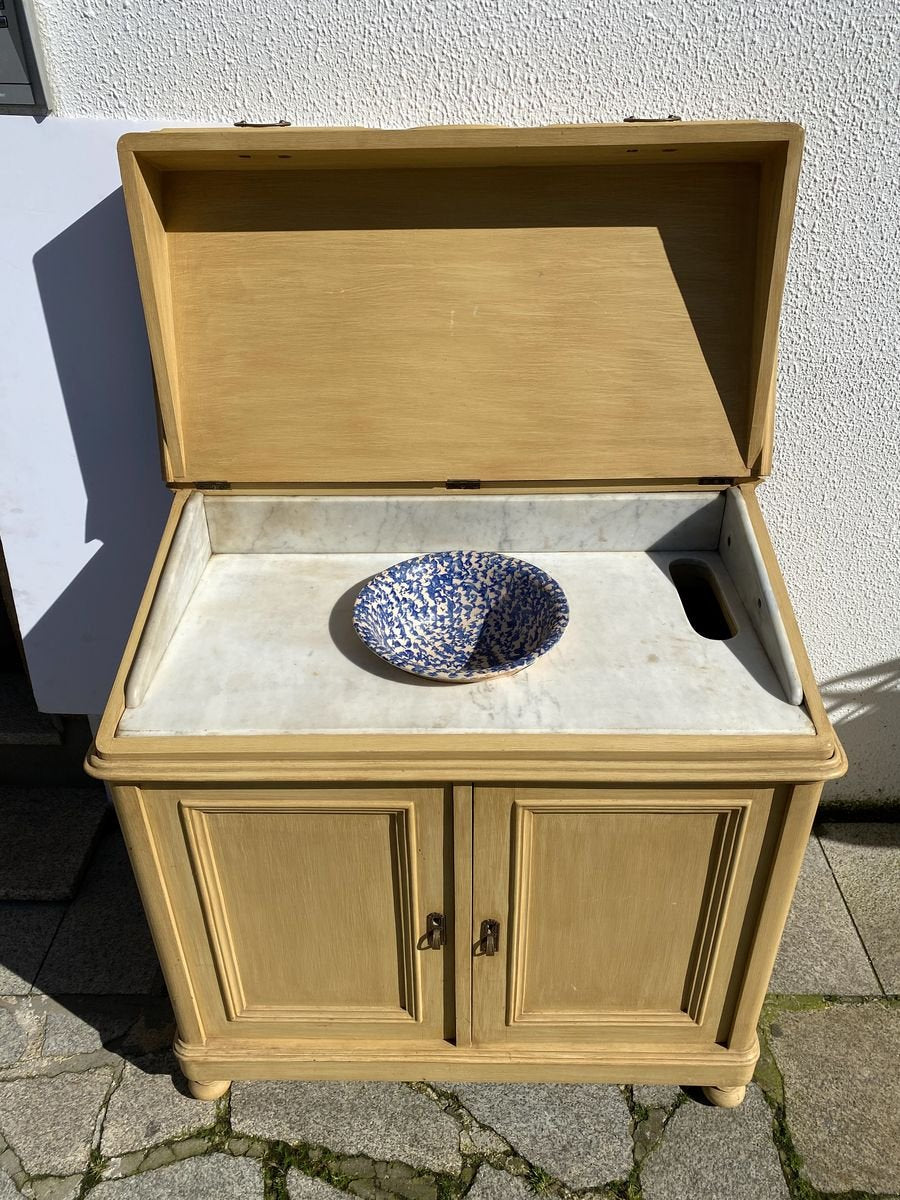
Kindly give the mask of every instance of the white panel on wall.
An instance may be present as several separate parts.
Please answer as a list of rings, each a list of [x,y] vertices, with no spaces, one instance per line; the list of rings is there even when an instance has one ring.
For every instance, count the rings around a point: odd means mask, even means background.
[[[897,597],[900,564],[900,406],[894,361],[899,340],[898,265],[900,127],[895,118],[895,0],[788,0],[784,4],[582,3],[502,4],[481,0],[416,4],[408,0],[318,0],[299,6],[276,0],[261,4],[203,0],[163,7],[148,0],[36,0],[54,107],[63,117],[109,117],[109,124],[52,120],[14,135],[0,122],[0,154],[15,180],[2,196],[17,224],[0,231],[2,259],[14,263],[19,330],[12,356],[16,411],[0,467],[10,510],[1,517],[18,604],[35,632],[28,650],[41,704],[48,709],[96,707],[98,684],[88,644],[53,669],[40,623],[104,550],[110,563],[137,530],[125,598],[84,619],[85,638],[115,624],[109,647],[129,620],[137,580],[161,513],[155,452],[136,448],[154,440],[146,359],[118,214],[117,241],[106,242],[84,325],[109,324],[121,349],[111,365],[97,355],[97,334],[78,371],[54,361],[55,342],[73,342],[54,300],[50,333],[30,258],[87,215],[117,187],[113,143],[125,120],[159,124],[289,119],[295,123],[391,126],[461,122],[523,124],[622,119],[626,114],[798,120],[807,127],[807,146],[783,322],[775,472],[760,494],[814,664],[852,759],[851,773],[830,792],[865,801],[900,795],[900,632]],[[70,395],[93,396],[87,361],[105,371],[93,419],[69,419],[66,406],[91,410]],[[125,376],[130,382],[114,426],[102,418]],[[121,496],[131,494],[134,513],[121,511]],[[111,220],[116,201],[95,221]],[[103,470],[113,446],[120,459]]]
[[[96,712],[101,710],[147,574],[169,502],[160,472],[149,355],[119,183],[114,142],[127,127],[121,123],[1,117],[0,152],[4,179],[0,194],[0,261],[3,275],[4,331],[0,367],[3,436],[0,440],[0,533],[38,707],[51,712]]]

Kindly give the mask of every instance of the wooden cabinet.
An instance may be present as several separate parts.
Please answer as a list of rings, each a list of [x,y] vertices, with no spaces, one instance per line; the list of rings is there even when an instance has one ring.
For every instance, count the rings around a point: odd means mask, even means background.
[[[707,1083],[713,1070],[724,1086],[738,1087],[753,1072],[756,990],[764,989],[779,933],[800,857],[781,863],[773,853],[788,819],[810,820],[817,788],[792,798],[789,787],[572,785],[501,786],[381,785],[154,786],[115,789],[116,801],[176,1009],[180,1029],[179,1056],[197,1095],[209,1095],[229,1079],[274,1073],[316,1077],[361,1077],[618,1078],[627,1060],[633,1076]],[[781,895],[771,884],[781,871]]]
[[[737,1102],[759,1056],[755,1028],[823,783],[847,768],[807,659],[754,490],[771,467],[777,332],[803,134],[776,122],[672,122],[542,129],[187,129],[125,135],[118,150],[154,369],[164,474],[176,495],[87,767],[111,787],[178,1020],[177,1056],[196,1096],[215,1097],[235,1078],[530,1080],[702,1084],[719,1104]],[[399,673],[366,650],[352,629],[352,604],[367,578],[410,555],[465,546],[537,560],[567,592],[572,619],[560,644],[527,671],[482,683],[449,686]]]

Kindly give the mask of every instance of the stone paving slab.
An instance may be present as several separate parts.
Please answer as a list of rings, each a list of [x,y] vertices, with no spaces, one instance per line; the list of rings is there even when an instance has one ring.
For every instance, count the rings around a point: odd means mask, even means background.
[[[89,1054],[122,1037],[138,1018],[138,1010],[124,997],[89,997],[75,997],[68,1001],[46,998],[44,1002],[46,1011],[43,1051],[45,1056],[52,1057]],[[78,1006],[74,1012],[69,1004]]]
[[[24,995],[30,992],[34,980],[65,913],[64,904],[0,902],[0,995]]]
[[[173,1055],[165,1054],[141,1059],[140,1063],[126,1062],[120,1083],[109,1102],[104,1123],[100,1148],[104,1156],[111,1157],[150,1147],[171,1139],[185,1137],[213,1124],[216,1118],[216,1102],[201,1102],[178,1090],[176,1081],[184,1087]]]
[[[864,1003],[835,1004],[813,1010],[783,1011],[774,1016],[769,1027],[772,1048],[784,1082],[786,1120],[797,1152],[804,1160],[804,1171],[815,1188],[826,1192],[859,1191],[894,1194],[900,1191],[900,1008],[877,1000]]]
[[[666,1126],[661,1142],[642,1163],[641,1178],[644,1200],[759,1200],[788,1200],[789,1194],[772,1136],[772,1113],[765,1098],[756,1086],[749,1085],[744,1103],[738,1108],[727,1110],[688,1101],[677,1109]]]
[[[679,1085],[664,1084],[662,1085],[634,1085],[633,1094],[635,1102],[649,1108],[661,1108],[668,1109],[685,1094]]]
[[[536,1194],[525,1181],[489,1166],[481,1166],[467,1195],[468,1200],[535,1200]]]
[[[347,1193],[329,1184],[323,1180],[303,1174],[297,1168],[292,1168],[288,1171],[286,1181],[288,1200],[347,1200]]]
[[[93,1142],[98,1114],[112,1082],[112,1072],[106,1067],[80,1073],[66,1073],[4,1081],[0,1082],[0,1132],[29,1174],[69,1175],[86,1170]]]
[[[73,896],[109,806],[105,791],[101,788],[29,788],[1,786],[0,795],[0,900],[39,901],[64,901]]]
[[[236,1158],[220,1152],[192,1158],[120,1180],[102,1181],[88,1193],[92,1200],[263,1200],[263,1177],[259,1162],[248,1158]]]
[[[14,1064],[25,1055],[28,1044],[28,1034],[14,1007],[4,998],[0,1003],[0,1067],[8,1067]]]
[[[457,1124],[436,1102],[403,1084],[375,1082],[343,1082],[253,1081],[235,1083],[231,1091],[231,1122],[235,1133],[325,1146],[339,1154],[364,1155],[379,1160],[397,1160],[426,1169],[456,1173],[462,1168]]]
[[[827,823],[821,830],[822,845],[885,992],[894,995],[900,994],[900,823]]]
[[[0,997],[0,1068],[7,1072],[25,1059],[36,1059],[40,1056],[43,1033],[43,1014],[29,997]]]
[[[38,710],[28,680],[18,673],[2,672],[0,676],[0,745],[59,745],[62,739],[51,718]]]
[[[117,825],[109,828],[99,842],[77,896],[67,911],[36,980],[36,986],[45,993],[112,994],[148,994],[158,989],[160,977],[157,960],[122,838]]]
[[[39,1178],[23,1184],[22,1194],[32,1200],[78,1200],[81,1194],[84,1177],[81,1173],[73,1176],[63,1177],[54,1177],[50,1176]]]
[[[6,1172],[0,1169],[0,1200],[21,1200],[21,1195],[15,1185]]]
[[[439,1084],[443,1089],[453,1091],[475,1118],[498,1133],[527,1161],[573,1188],[584,1188],[626,1177],[632,1165],[632,1141],[630,1131],[630,1114],[621,1090],[614,1086],[589,1084],[454,1084]]]
[[[880,993],[878,982],[818,839],[813,836],[809,842],[770,985],[770,992],[783,994],[871,995]]]
[[[93,1053],[104,1048],[113,1049],[124,1057],[133,1058],[170,1050],[176,1034],[174,1018],[167,996],[91,996],[60,994],[54,997],[34,996],[34,1002],[42,1004],[45,1014],[45,1031],[42,1053],[47,1057],[66,1057]]]

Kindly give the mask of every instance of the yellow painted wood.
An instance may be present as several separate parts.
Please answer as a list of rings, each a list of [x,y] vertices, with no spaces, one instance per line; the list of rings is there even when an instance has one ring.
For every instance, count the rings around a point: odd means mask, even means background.
[[[444,910],[445,852],[451,821],[449,794],[444,788],[371,787],[367,788],[146,788],[143,793],[153,850],[163,864],[164,885],[171,896],[175,930],[192,969],[198,1016],[207,1035],[372,1039],[409,1043],[442,1041],[453,1014],[445,1011],[445,952],[423,946],[427,913]]]
[[[179,786],[113,789],[181,1031],[176,1051],[189,1080],[212,1089],[233,1078],[320,1078],[679,1081],[730,1090],[749,1080],[758,1051],[754,1031],[821,784],[791,788],[708,786],[475,788],[463,784],[452,788],[373,785],[353,788]],[[405,930],[443,902],[451,935],[444,951],[419,950],[420,993],[411,992],[404,975]],[[371,924],[355,976],[350,957],[323,936],[317,916],[338,914],[338,924],[355,924],[363,907]],[[474,940],[486,914],[501,920],[499,954],[467,956],[467,924]],[[336,835],[348,851],[335,863],[335,828],[345,820],[359,828]],[[420,1020],[408,1019],[409,994],[421,995]],[[393,822],[393,835],[373,834],[371,819]],[[400,819],[411,830],[406,857],[396,829]],[[386,958],[398,969],[394,981],[381,969]],[[391,887],[385,886],[384,861],[391,861]],[[341,1003],[363,1001],[351,1015]],[[303,910],[302,930],[290,923]]]
[[[500,920],[501,948],[495,958],[476,953],[473,971],[475,1045],[606,1044],[642,1037],[654,1042],[697,1044],[714,1042],[725,1010],[741,929],[771,807],[773,791],[698,787],[688,788],[628,789],[603,788],[475,788],[475,925],[488,918]]]
[[[176,483],[222,478],[238,484],[406,483],[468,477],[495,481],[656,480],[747,477],[755,471],[766,432],[778,315],[802,134],[794,125],[726,124],[587,126],[541,130],[283,131],[178,131],[127,135],[119,146],[160,391],[162,423]]]
[[[454,906],[452,925],[454,936],[455,990],[455,1026],[453,1033],[455,1045],[461,1049],[472,1045],[472,947],[474,940],[472,907],[473,869],[472,845],[473,825],[473,790],[471,786],[458,785],[453,788],[454,819],[452,860],[453,868]]]
[[[637,1043],[569,1051],[542,1047],[537,1053],[524,1051],[513,1056],[501,1050],[464,1050],[448,1044],[440,1053],[404,1048],[402,1057],[390,1048],[341,1043],[325,1050],[287,1039],[276,1043],[233,1041],[224,1044],[219,1038],[200,1048],[177,1040],[174,1048],[180,1065],[189,1080],[217,1082],[225,1078],[258,1079],[334,1079],[439,1080],[517,1082],[613,1082],[702,1084],[706,1080],[719,1080],[718,1086],[739,1086],[751,1080],[759,1047],[740,1053],[718,1046],[685,1048]]]
[[[158,388],[165,474],[179,489],[87,768],[110,783],[178,1021],[177,1054],[195,1096],[217,1097],[233,1078],[580,1080],[700,1084],[716,1104],[737,1103],[758,1057],[755,1027],[822,783],[847,765],[823,707],[751,485],[771,462],[777,324],[803,133],[794,125],[734,122],[509,130],[183,130],[125,136],[119,155]],[[475,735],[120,738],[125,684],[191,484],[225,478],[246,493],[430,491],[452,478],[480,478],[489,491],[706,488],[705,475],[748,479],[742,488],[794,654],[816,735],[809,737]],[[446,915],[448,942],[438,951],[422,944],[428,912]],[[499,954],[473,952],[482,919],[500,920]]]

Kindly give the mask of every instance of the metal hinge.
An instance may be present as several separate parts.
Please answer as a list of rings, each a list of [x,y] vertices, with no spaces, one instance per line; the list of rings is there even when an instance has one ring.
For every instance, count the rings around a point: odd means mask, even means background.
[[[272,122],[250,122],[244,119],[240,121],[234,122],[234,127],[239,128],[272,128],[289,127],[291,122],[284,119]]]
[[[735,481],[733,477],[715,476],[709,476],[707,477],[699,477],[697,481],[698,485],[719,486],[725,486],[729,487],[733,486]]]
[[[683,119],[679,116],[674,114],[670,114],[665,117],[650,117],[652,118],[633,116],[628,116],[623,119],[627,123],[655,123],[678,122]]]
[[[447,480],[445,486],[446,490],[479,490],[481,486],[481,480],[470,480],[455,479],[451,480]]]
[[[195,487],[199,490],[230,490],[231,484],[225,481],[197,481]]]

